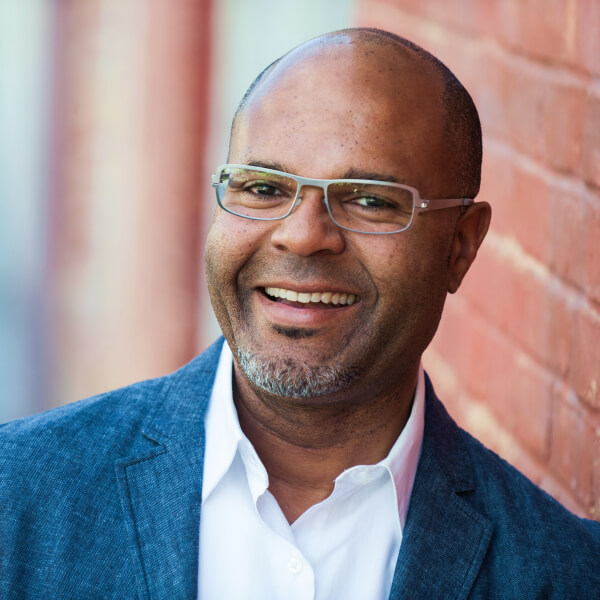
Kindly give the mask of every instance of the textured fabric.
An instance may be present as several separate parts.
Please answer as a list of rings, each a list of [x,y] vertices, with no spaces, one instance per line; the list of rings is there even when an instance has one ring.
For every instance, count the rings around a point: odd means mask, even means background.
[[[423,370],[419,368],[418,383],[408,422],[387,456],[376,465],[356,465],[336,477],[334,491],[327,499],[311,507],[290,526],[277,502],[268,490],[268,476],[263,464],[239,425],[232,392],[232,354],[225,342],[221,355],[206,418],[206,443],[201,514],[199,599],[285,598],[289,600],[328,600],[337,597],[347,600],[385,600],[389,595],[422,441],[424,425],[425,384]],[[236,577],[231,577],[231,564],[236,564]]]
[[[1,600],[76,599],[196,599],[205,414],[221,346],[219,342],[194,361],[172,375],[133,386],[0,427],[0,596]],[[600,599],[600,524],[575,517],[493,453],[455,425],[427,383],[423,445],[390,597],[399,600],[470,599]]]

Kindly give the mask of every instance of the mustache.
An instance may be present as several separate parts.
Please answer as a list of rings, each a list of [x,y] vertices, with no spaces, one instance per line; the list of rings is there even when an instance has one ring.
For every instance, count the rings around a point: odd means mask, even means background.
[[[346,264],[342,265],[340,261],[332,260],[332,256],[328,255],[302,257],[295,255],[279,256],[275,262],[272,257],[266,258],[255,256],[238,272],[238,282],[240,290],[250,287],[258,281],[273,281],[292,278],[297,285],[308,284],[316,280],[325,281],[330,284],[343,286],[350,284],[358,290],[367,290],[371,283],[366,269],[349,268]]]

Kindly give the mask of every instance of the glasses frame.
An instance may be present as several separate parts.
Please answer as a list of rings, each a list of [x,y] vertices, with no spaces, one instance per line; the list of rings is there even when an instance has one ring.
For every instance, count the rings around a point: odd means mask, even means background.
[[[288,217],[301,202],[302,198],[300,192],[303,187],[316,187],[323,190],[323,201],[332,222],[337,226],[345,230],[370,235],[385,235],[406,231],[412,224],[416,215],[429,211],[462,206],[468,206],[474,204],[474,198],[427,199],[421,198],[419,191],[415,188],[404,184],[376,180],[354,179],[316,179],[299,176],[289,173],[268,168],[241,164],[223,164],[217,167],[216,173],[212,177],[212,187],[214,187],[219,206],[228,213],[245,219],[261,221],[277,221]],[[394,187],[408,191],[412,194],[413,202],[413,208],[410,220],[406,226],[400,229],[391,231],[363,231],[342,225],[336,221],[332,213],[327,194],[327,186],[338,183],[365,184],[379,184]],[[298,186],[295,197],[291,203],[290,208],[286,214],[278,217],[253,217],[240,214],[229,209],[222,204],[217,188],[221,185],[220,178],[223,171],[232,168],[250,169],[264,173],[284,176],[297,182]]]

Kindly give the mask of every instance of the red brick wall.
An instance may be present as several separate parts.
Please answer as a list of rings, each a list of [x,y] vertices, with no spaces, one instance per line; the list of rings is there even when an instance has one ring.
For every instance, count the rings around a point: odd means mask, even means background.
[[[425,47],[445,62],[471,92],[480,111],[484,135],[483,185],[479,198],[493,205],[492,228],[459,294],[449,298],[443,322],[424,360],[442,399],[459,422],[574,511],[600,520],[600,2],[593,0],[564,1],[472,0],[359,0],[357,24],[389,29]]]

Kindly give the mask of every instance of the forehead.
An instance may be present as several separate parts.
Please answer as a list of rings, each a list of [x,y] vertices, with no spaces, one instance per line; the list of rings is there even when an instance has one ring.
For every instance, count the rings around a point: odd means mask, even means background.
[[[410,49],[390,43],[369,43],[343,40],[334,43],[308,45],[282,59],[255,89],[238,118],[232,133],[230,162],[262,161],[281,164],[291,171],[302,169],[306,176],[337,177],[340,170],[357,169],[394,173],[394,178],[417,186],[440,172],[435,168],[447,150],[443,144],[444,112],[442,102],[443,82],[434,68]]]

